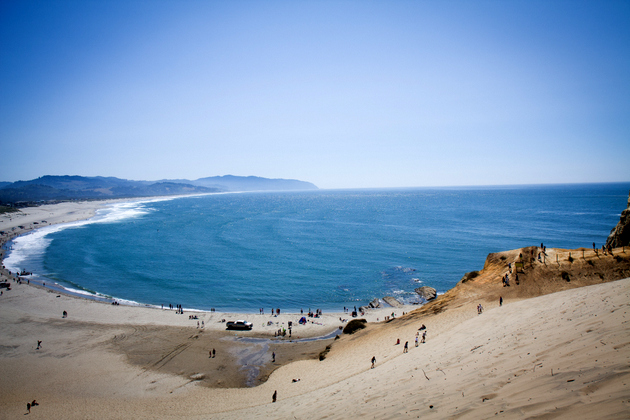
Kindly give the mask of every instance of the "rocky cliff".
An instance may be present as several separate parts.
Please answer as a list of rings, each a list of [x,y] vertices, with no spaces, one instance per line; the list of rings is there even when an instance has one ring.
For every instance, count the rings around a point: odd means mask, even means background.
[[[620,219],[618,223],[612,230],[606,242],[606,247],[613,247],[613,248],[625,246],[630,246],[630,193],[629,195],[627,208],[622,211]]]

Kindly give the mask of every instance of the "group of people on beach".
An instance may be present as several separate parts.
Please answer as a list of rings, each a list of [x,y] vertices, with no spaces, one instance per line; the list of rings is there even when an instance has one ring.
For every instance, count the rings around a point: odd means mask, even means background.
[[[359,312],[357,311],[357,307],[355,306],[353,307],[355,308],[351,311],[351,308],[346,308],[344,305],[344,313],[351,312],[351,313],[352,318],[357,317]],[[360,312],[361,316],[364,316],[364,312],[362,309]]]
[[[423,323],[422,325],[418,330],[416,333],[415,340],[415,347],[419,347],[419,343],[426,343],[427,329],[427,328]],[[409,347],[409,343],[410,342],[406,341],[403,347],[403,354],[408,353]],[[375,357],[373,357],[372,360],[372,368],[374,368],[375,362]],[[397,339],[396,345],[400,345],[401,341],[400,339]],[[422,334],[419,333],[422,331]]]
[[[309,317],[319,318],[319,317],[323,316],[323,311],[320,309],[316,309],[316,311],[314,312],[309,308],[307,315]],[[301,313],[303,313],[302,311]]]
[[[176,309],[176,314],[183,314],[183,309],[182,305],[178,304],[174,306],[171,304],[168,305],[168,306],[170,310],[175,309]],[[162,310],[164,307],[164,305],[162,305]]]
[[[281,312],[280,308],[271,308],[271,316],[279,316]],[[264,315],[264,308],[259,308],[259,313],[260,315]],[[313,314],[309,308],[308,316],[313,317]],[[317,309],[317,314],[321,315],[322,314],[321,310]],[[301,308],[300,313],[302,314],[305,312]]]
[[[284,326],[274,332],[274,337],[285,337],[287,334],[287,330]],[[288,329],[289,337],[290,339],[292,336],[292,327],[290,324]]]

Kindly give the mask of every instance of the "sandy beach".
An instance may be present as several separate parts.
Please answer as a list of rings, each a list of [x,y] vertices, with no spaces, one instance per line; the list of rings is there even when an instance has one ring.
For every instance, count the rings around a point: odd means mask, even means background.
[[[366,313],[367,328],[341,338],[304,341],[300,339],[324,336],[344,326],[349,314],[329,313],[302,326],[296,323],[301,314],[260,315],[207,312],[176,314],[174,310],[116,305],[70,296],[31,284],[11,282],[11,290],[4,289],[0,301],[0,418],[21,418],[26,412],[26,403],[35,400],[40,404],[32,408],[28,418],[305,418],[486,418],[497,415],[506,418],[630,418],[630,332],[629,328],[630,276],[630,250],[618,248],[609,256],[586,249],[572,250],[548,249],[543,263],[536,260],[536,246],[489,255],[483,270],[423,307],[385,308]],[[40,224],[83,219],[92,216],[103,202],[69,203],[25,209],[25,215],[1,215],[0,229],[14,236]],[[515,261],[524,262],[518,285],[503,286],[500,279]],[[255,324],[252,332],[226,331],[223,320],[246,318]],[[293,322],[292,338],[274,339],[275,331]],[[422,324],[427,325],[426,343],[414,344]],[[383,323],[383,318],[396,311],[396,319]],[[323,361],[319,354],[329,346]],[[278,402],[271,403],[275,391]],[[478,315],[479,303],[485,309]],[[377,358],[372,370],[371,357]]]

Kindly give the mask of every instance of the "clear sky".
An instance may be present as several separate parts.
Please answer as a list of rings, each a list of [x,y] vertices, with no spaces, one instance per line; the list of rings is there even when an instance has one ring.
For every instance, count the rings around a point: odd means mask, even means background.
[[[203,177],[226,174],[301,179],[323,188],[390,187],[630,181],[630,1],[227,1],[1,0],[0,7],[0,181],[26,180],[45,175],[113,176],[138,180]]]

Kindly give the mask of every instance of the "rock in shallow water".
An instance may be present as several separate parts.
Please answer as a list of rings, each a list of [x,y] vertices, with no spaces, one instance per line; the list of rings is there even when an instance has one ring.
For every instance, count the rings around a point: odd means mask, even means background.
[[[391,296],[387,296],[382,298],[382,300],[389,305],[396,308],[399,308],[403,306],[401,302],[398,301],[398,300]]]
[[[416,293],[422,298],[427,301],[431,300],[436,298],[437,294],[436,289],[428,286],[424,286],[422,287],[414,289]]]

